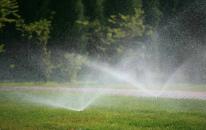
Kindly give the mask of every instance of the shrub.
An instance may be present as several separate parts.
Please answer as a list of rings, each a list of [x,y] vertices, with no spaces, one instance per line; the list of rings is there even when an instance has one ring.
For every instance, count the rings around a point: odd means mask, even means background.
[[[78,54],[72,53],[65,53],[63,58],[60,62],[55,65],[53,72],[53,76],[54,80],[63,81],[73,81],[77,80],[78,75],[82,68],[85,64],[87,60],[88,59],[84,56]]]

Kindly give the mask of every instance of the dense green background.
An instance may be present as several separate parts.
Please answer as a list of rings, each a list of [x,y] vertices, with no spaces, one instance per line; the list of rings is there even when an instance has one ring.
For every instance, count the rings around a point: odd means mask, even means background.
[[[205,44],[206,17],[206,5],[204,0],[64,0],[60,1],[52,0],[1,0],[0,11],[0,68],[0,80],[5,81],[27,81],[68,80],[76,79],[79,69],[73,66],[81,66],[83,63],[72,61],[77,57],[70,53],[76,53],[87,56],[93,56],[98,59],[105,60],[110,62],[115,61],[115,57],[120,57],[128,48],[141,46],[139,42],[148,46],[152,45],[152,37],[156,31],[160,36],[158,47],[160,52],[164,54],[159,57],[162,61],[171,61],[173,67],[177,67],[184,62],[185,59],[196,53],[199,48]],[[199,80],[205,81],[204,72]],[[201,67],[201,72],[206,69]],[[76,71],[71,73],[71,69]],[[4,49],[1,48],[3,43]],[[69,61],[65,63],[65,59]]]

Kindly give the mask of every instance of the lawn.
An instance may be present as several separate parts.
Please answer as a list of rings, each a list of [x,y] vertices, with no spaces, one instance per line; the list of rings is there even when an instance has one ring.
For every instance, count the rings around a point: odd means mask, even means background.
[[[135,129],[144,130],[172,130],[176,129],[181,130],[181,129],[190,130],[190,129],[203,130],[206,128],[206,101],[202,100],[190,100],[184,99],[180,100],[174,99],[145,98],[130,97],[116,96],[102,96],[97,100],[89,107],[83,111],[79,112],[61,108],[56,108],[43,105],[40,105],[28,102],[24,102],[15,97],[15,92],[0,91],[0,130],[48,130],[71,130],[107,130],[105,129],[114,130],[131,130]],[[41,94],[45,94],[42,91]]]

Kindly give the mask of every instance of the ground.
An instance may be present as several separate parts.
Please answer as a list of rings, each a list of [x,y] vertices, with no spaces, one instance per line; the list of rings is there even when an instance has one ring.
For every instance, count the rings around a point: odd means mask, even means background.
[[[50,129],[59,130],[65,130],[69,129],[74,130],[97,130],[95,129],[104,130],[108,129],[111,130],[134,130],[132,129],[148,130],[152,129],[157,130],[162,130],[169,129],[167,130],[182,129],[187,130],[191,129],[204,130],[206,127],[206,100],[180,99],[158,98],[144,97],[122,96],[118,95],[114,96],[102,96],[97,100],[90,106],[83,111],[74,111],[66,109],[37,104],[29,102],[25,102],[19,101],[19,99],[15,97],[11,97],[17,92],[4,91],[0,91],[0,130],[29,130],[44,129],[52,130]],[[44,91],[40,94],[47,94],[49,93]]]

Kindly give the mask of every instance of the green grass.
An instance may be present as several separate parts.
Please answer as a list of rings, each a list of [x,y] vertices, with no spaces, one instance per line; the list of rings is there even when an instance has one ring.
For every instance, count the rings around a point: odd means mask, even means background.
[[[15,97],[15,92],[0,92],[0,129],[4,130],[65,130],[69,129],[74,130],[107,130],[105,129],[114,130],[131,130],[135,129],[144,130],[175,130],[173,129],[182,130],[180,129],[188,130],[192,129],[199,130],[204,130],[206,127],[206,101],[196,100],[184,100],[166,99],[144,98],[114,96],[101,97],[91,106],[84,111],[78,112],[72,111],[65,109],[48,107],[48,106],[33,104],[32,103],[19,101],[19,99]]]

